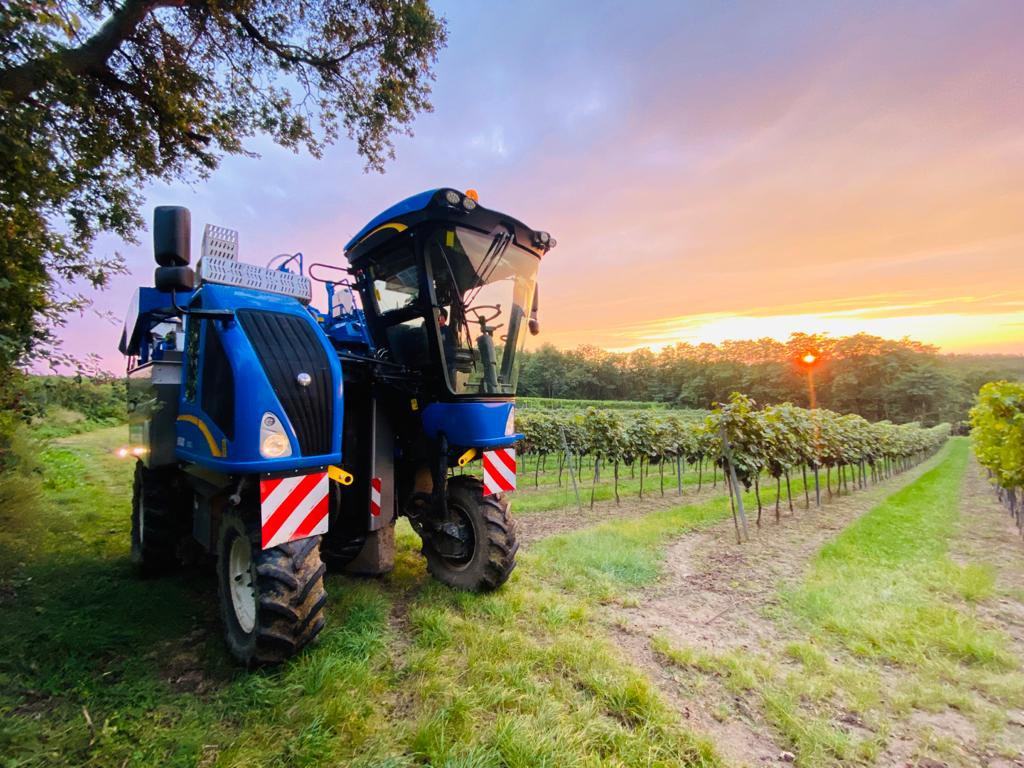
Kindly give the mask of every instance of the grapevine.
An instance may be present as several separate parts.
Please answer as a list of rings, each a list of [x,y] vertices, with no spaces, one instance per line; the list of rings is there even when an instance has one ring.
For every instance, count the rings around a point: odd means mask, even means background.
[[[736,478],[747,490],[754,489],[758,504],[758,524],[762,510],[760,483],[766,476],[774,481],[776,519],[780,516],[781,490],[784,481],[789,505],[792,510],[791,473],[803,472],[806,504],[811,505],[806,472],[813,473],[817,498],[819,472],[824,472],[827,494],[866,485],[909,467],[937,450],[949,435],[949,425],[924,428],[916,424],[871,423],[857,415],[842,415],[823,409],[810,410],[787,404],[759,408],[751,398],[736,394],[709,414],[650,409],[638,411],[589,407],[581,411],[529,408],[517,415],[517,429],[525,435],[519,449],[524,456],[534,458],[535,476],[546,456],[558,456],[559,483],[565,460],[575,460],[579,471],[584,456],[593,459],[594,486],[598,481],[602,466],[613,471],[615,500],[620,501],[619,484],[620,464],[639,470],[641,499],[646,491],[645,478],[652,467],[657,467],[661,495],[665,493],[665,467],[675,468],[677,493],[682,493],[682,470],[686,465],[697,468],[699,490],[706,464],[726,471],[720,435],[729,441]]]
[[[975,452],[981,465],[986,468],[996,488],[1000,500],[1007,505],[1019,528],[1024,532],[1024,504],[1020,494],[1024,484],[1024,383],[1000,381],[988,383],[982,387],[970,415]]]

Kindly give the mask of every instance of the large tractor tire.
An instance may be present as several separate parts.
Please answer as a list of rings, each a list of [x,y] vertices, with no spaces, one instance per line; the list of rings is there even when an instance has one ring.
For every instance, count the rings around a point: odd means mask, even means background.
[[[131,524],[131,554],[133,562],[143,576],[156,576],[172,571],[179,565],[178,547],[191,526],[191,495],[183,485],[177,467],[148,468],[139,460],[135,467]]]
[[[258,521],[247,524],[235,513],[225,513],[222,518],[217,550],[217,565],[220,605],[227,645],[232,654],[241,662],[249,667],[281,662],[298,652],[315,639],[325,624],[324,607],[327,599],[323,579],[325,568],[319,555],[320,536],[315,536],[261,550]]]
[[[456,588],[474,591],[492,591],[506,582],[516,565],[515,558],[518,547],[515,532],[515,523],[509,512],[509,503],[503,494],[484,496],[482,481],[472,476],[459,476],[450,479],[447,486],[447,517],[441,525],[454,533],[465,543],[464,551],[457,554],[442,554],[441,547],[429,536],[424,537],[423,550],[429,573],[440,581]]]

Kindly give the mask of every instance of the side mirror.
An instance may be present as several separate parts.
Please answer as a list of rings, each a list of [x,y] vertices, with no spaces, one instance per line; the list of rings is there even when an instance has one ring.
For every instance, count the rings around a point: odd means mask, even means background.
[[[539,334],[540,328],[538,316],[539,298],[539,285],[535,285],[535,287],[528,325],[530,334],[535,336]]]
[[[190,262],[190,212],[187,208],[179,206],[159,206],[154,209],[153,232],[155,261],[163,268],[186,267]]]
[[[191,291],[194,289],[195,279],[194,271],[188,266],[163,266],[156,269],[154,275],[154,285],[158,291],[165,292]]]

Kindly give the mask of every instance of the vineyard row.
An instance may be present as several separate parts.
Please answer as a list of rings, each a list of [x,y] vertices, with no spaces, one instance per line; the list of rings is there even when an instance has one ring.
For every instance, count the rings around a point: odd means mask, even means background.
[[[980,389],[975,407],[971,411],[972,434],[975,452],[981,465],[985,468],[996,487],[999,498],[1009,509],[1020,530],[1024,533],[1024,439],[1024,383],[1003,381],[988,383]]]
[[[560,476],[564,461],[571,461],[580,469],[583,455],[592,457],[595,485],[602,463],[613,471],[616,502],[619,501],[619,465],[639,466],[642,482],[645,464],[658,466],[664,492],[664,466],[675,464],[677,487],[681,493],[681,468],[687,464],[700,468],[708,464],[726,471],[748,490],[753,486],[761,515],[760,479],[766,475],[776,480],[776,512],[783,478],[792,504],[789,475],[796,470],[802,472],[805,490],[808,486],[807,471],[813,474],[816,499],[820,505],[819,471],[825,469],[827,484],[833,469],[848,488],[851,481],[860,488],[911,466],[937,450],[949,435],[949,424],[926,428],[913,424],[872,423],[856,415],[842,415],[822,409],[809,410],[787,404],[760,408],[749,398],[735,393],[728,403],[719,406],[700,421],[667,411],[626,412],[591,408],[576,413],[535,411],[518,414],[517,429],[525,435],[518,451],[541,462],[549,455],[558,457]]]

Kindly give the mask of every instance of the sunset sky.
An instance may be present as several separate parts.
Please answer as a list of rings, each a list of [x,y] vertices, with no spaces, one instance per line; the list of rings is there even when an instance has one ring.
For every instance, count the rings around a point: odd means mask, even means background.
[[[409,194],[442,185],[478,189],[482,205],[511,213],[560,241],[541,266],[543,340],[565,347],[586,343],[612,348],[769,336],[784,338],[793,331],[911,336],[951,351],[1024,351],[1024,2],[817,3],[587,2],[438,3],[448,20],[450,39],[437,64],[433,114],[421,115],[384,175],[365,175],[351,144],[344,140],[318,161],[255,140],[261,159],[228,159],[207,183],[150,189],[149,205],[180,203],[191,207],[196,248],[206,221],[239,229],[243,260],[259,263],[284,250],[341,263],[340,246],[376,213]],[[97,305],[121,317],[136,283],[153,279],[148,233],[139,247],[102,239],[100,249],[123,251],[134,271],[101,296]],[[91,315],[68,330],[69,348],[96,351],[116,370],[118,327]]]

